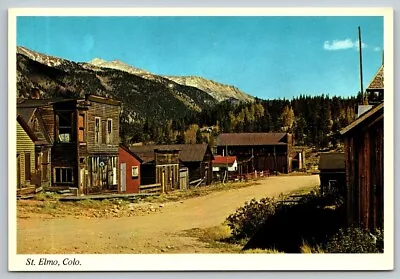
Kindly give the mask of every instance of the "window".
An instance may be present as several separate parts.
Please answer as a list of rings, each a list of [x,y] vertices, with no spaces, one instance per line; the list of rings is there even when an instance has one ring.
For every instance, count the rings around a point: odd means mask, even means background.
[[[95,143],[100,143],[100,119],[101,118],[97,117],[95,119]]]
[[[335,193],[338,189],[338,187],[337,180],[329,180],[328,183],[328,187],[327,191],[330,193]]]
[[[112,119],[107,119],[107,129],[106,140],[107,144],[113,143],[112,142]]]
[[[85,115],[83,114],[79,114],[78,117],[78,138],[79,142],[84,142],[85,140],[85,132],[84,134],[85,128]]]
[[[132,178],[137,178],[139,174],[138,171],[138,166],[132,166]]]
[[[72,183],[73,181],[73,175],[72,168],[55,168],[55,182],[58,183]]]
[[[67,143],[71,142],[72,138],[72,112],[70,111],[58,111],[57,114],[58,134],[59,143],[60,142]]]

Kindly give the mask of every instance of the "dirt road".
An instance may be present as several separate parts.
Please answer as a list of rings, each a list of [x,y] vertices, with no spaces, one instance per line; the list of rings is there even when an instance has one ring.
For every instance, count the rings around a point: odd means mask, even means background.
[[[214,253],[218,251],[195,238],[186,236],[185,231],[196,228],[204,228],[219,225],[232,213],[246,201],[254,198],[258,199],[268,196],[276,196],[283,192],[287,192],[310,186],[316,186],[320,183],[318,176],[287,176],[271,177],[261,180],[259,185],[252,186],[244,188],[212,193],[206,196],[188,199],[183,201],[166,203],[160,212],[143,216],[137,216],[113,219],[92,218],[86,219],[75,219],[71,217],[67,217],[60,219],[43,219],[35,217],[17,220],[17,253],[27,253],[54,254],[65,253],[69,254],[80,253],[85,254],[108,253],[128,254],[137,253]]]

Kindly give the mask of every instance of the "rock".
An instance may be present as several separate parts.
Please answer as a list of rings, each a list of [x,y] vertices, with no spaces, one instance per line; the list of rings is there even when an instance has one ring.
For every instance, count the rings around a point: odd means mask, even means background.
[[[174,247],[169,245],[165,248],[170,249],[172,249]]]
[[[166,205],[163,204],[160,204],[159,207],[162,208]]]
[[[166,249],[161,249],[161,252],[166,252]]]

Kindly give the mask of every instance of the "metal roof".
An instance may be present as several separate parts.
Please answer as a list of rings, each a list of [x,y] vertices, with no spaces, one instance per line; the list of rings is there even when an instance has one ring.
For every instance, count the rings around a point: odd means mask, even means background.
[[[144,163],[148,163],[154,160],[154,151],[158,149],[159,150],[179,150],[179,159],[183,162],[202,162],[206,153],[209,148],[207,144],[173,144],[171,145],[151,145],[133,146],[129,147],[129,150],[141,158]]]
[[[288,133],[223,133],[218,136],[216,144],[218,146],[224,146],[257,145],[285,145],[288,143],[284,142],[284,138]]]
[[[227,165],[232,165],[237,159],[237,157],[235,156],[224,156],[216,155],[215,157],[214,155],[214,160],[212,162],[214,166],[222,165],[223,166],[229,164]]]
[[[337,152],[333,153],[321,153],[320,156],[319,166],[318,169],[321,170],[334,170],[345,169],[345,154],[341,152]]]

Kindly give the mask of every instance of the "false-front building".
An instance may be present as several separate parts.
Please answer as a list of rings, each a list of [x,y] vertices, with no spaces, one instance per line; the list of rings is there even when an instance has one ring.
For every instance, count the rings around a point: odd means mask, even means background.
[[[50,156],[50,186],[57,187],[76,188],[80,194],[86,194],[117,190],[118,178],[119,119],[120,111],[120,102],[107,98],[87,94],[83,99],[69,99],[57,101],[47,100],[29,100],[18,105],[19,109],[33,107],[37,113],[34,113],[30,120],[32,126],[37,125],[38,133],[43,135],[45,149],[36,149],[41,151],[41,165],[44,164],[46,156]],[[41,117],[45,116],[45,122]]]

